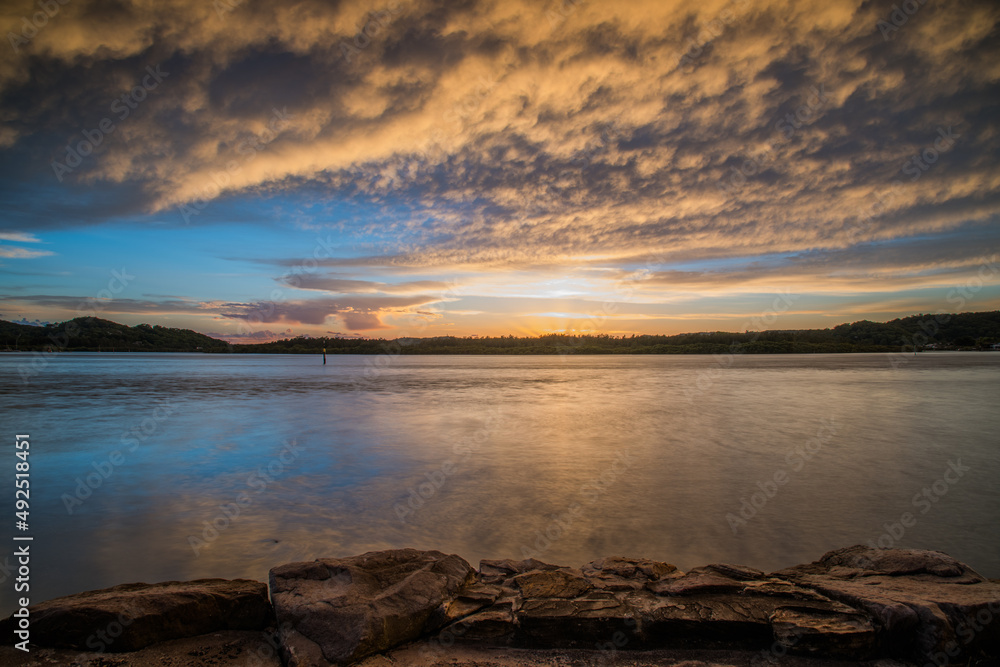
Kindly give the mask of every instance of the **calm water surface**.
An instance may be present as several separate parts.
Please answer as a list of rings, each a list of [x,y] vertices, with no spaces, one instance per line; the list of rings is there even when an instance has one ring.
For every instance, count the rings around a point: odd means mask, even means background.
[[[0,354],[0,413],[3,419],[5,480],[14,476],[14,433],[31,434],[32,601],[125,582],[220,577],[266,578],[268,568],[284,562],[406,546],[458,553],[474,564],[482,557],[528,557],[577,566],[604,555],[623,554],[666,560],[684,569],[709,562],[737,562],[769,570],[815,559],[829,549],[868,541],[946,551],[990,577],[1000,577],[1000,409],[1000,353],[896,355],[487,357],[330,357],[326,367],[314,356],[60,354],[23,382],[20,374],[32,355]],[[13,580],[0,567],[2,614],[13,610]],[[12,545],[13,488],[0,508],[7,515],[0,538]],[[893,526],[908,512],[916,524]]]

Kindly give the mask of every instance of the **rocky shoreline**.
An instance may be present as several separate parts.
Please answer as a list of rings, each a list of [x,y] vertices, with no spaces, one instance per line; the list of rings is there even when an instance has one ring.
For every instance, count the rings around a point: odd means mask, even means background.
[[[6,646],[0,648],[0,665],[288,665],[293,667],[423,665],[836,665],[996,665],[1000,650],[1000,582],[987,580],[962,563],[938,551],[869,548],[861,545],[826,553],[820,560],[768,574],[742,565],[711,564],[684,572],[667,563],[638,558],[608,557],[574,569],[533,560],[483,560],[478,570],[457,555],[407,549],[373,552],[353,557],[286,564],[271,569],[269,583],[223,579],[125,585],[60,598],[29,607],[29,653],[15,648],[22,619],[12,616],[0,622]]]

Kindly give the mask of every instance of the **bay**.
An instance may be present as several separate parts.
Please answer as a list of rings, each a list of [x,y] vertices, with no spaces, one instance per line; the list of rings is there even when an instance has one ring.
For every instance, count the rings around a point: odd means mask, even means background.
[[[1000,492],[1000,409],[1000,354],[657,356],[336,356],[323,363],[315,356],[63,353],[33,362],[37,354],[0,354],[0,407],[5,441],[0,468],[11,489],[0,509],[7,516],[0,536],[32,535],[31,597],[33,601],[127,582],[246,577],[266,581],[268,568],[286,562],[407,546],[457,553],[476,565],[480,558],[527,557],[576,566],[605,555],[631,555],[670,561],[683,569],[711,562],[732,562],[770,570],[816,559],[828,550],[857,543],[943,550],[989,577],[1000,577]],[[15,530],[13,492],[14,434],[30,434],[31,498],[29,531]],[[0,614],[14,610],[12,546],[0,552]]]

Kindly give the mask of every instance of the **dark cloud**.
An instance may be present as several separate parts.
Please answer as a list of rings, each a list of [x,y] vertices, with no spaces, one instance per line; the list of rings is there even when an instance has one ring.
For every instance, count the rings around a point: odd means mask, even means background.
[[[342,294],[372,293],[395,294],[412,294],[434,290],[441,291],[449,288],[448,284],[443,282],[426,280],[405,282],[393,284],[380,282],[341,278],[335,275],[296,274],[278,280],[284,284],[299,289],[324,291]]]
[[[126,298],[112,298],[35,294],[31,295],[5,296],[0,294],[0,303],[22,303],[65,311],[77,312],[81,315],[92,315],[96,313],[157,314],[182,313],[203,314],[211,311],[212,305],[184,299],[146,300]]]
[[[850,256],[861,262],[867,243],[934,236],[993,223],[1000,218],[994,163],[1000,150],[1000,42],[995,39],[1000,7],[990,0],[928,3],[886,39],[878,24],[892,12],[892,2],[726,3],[557,3],[422,0],[355,3],[302,0],[274,5],[250,0],[228,11],[194,0],[148,3],[75,0],[0,68],[4,224],[18,230],[85,225],[212,202],[262,196],[308,196],[331,202],[354,201],[385,209],[386,252],[363,258],[327,260],[326,267],[435,267],[443,271],[470,266],[587,266],[595,255],[613,267],[645,253],[719,258],[862,248]],[[157,65],[169,73],[61,183],[50,167],[90,131]],[[343,276],[308,276],[298,286],[331,292],[399,294],[437,289],[433,282],[386,283]],[[368,308],[286,304],[283,317],[313,323],[347,312],[355,327],[376,325]],[[28,0],[9,5],[0,27],[12,30],[35,5]],[[929,268],[936,259],[916,242],[897,250]],[[267,216],[250,206],[239,222],[259,222]],[[360,235],[375,229],[373,220],[351,220]],[[218,222],[220,213],[209,208],[194,223]],[[942,131],[956,134],[947,147],[938,142]]]
[[[341,299],[318,299],[276,302],[271,301],[243,304],[235,303],[223,304],[221,311],[222,317],[244,321],[251,324],[268,323],[291,323],[311,325],[322,325],[330,316],[339,316],[348,330],[363,330],[384,328],[378,315],[396,311],[402,312],[411,307],[433,303],[440,299],[424,296],[402,297],[373,296],[369,297],[348,297]]]
[[[379,316],[387,314],[408,312],[412,308],[439,302],[442,298],[423,295],[397,296],[346,296],[335,299],[327,298],[243,303],[239,302],[202,302],[174,299],[150,300],[119,298],[109,299],[37,294],[21,296],[0,295],[0,305],[6,308],[20,306],[38,306],[67,313],[68,317],[81,316],[95,316],[103,317],[112,314],[147,315],[192,314],[242,321],[252,325],[280,323],[311,325],[321,325],[331,317],[339,317],[347,329],[353,331],[384,328]],[[245,335],[257,332],[239,331]]]

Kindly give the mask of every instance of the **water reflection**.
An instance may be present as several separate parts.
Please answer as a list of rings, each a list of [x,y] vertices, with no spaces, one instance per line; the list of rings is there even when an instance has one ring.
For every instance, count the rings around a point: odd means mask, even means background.
[[[404,546],[442,549],[468,558],[533,556],[574,566],[611,553],[664,559],[682,567],[727,560],[770,570],[815,558],[828,549],[880,538],[884,525],[910,510],[918,520],[899,541],[903,546],[941,549],[971,564],[986,576],[1000,576],[1000,560],[991,534],[1000,519],[997,397],[1000,393],[1000,354],[927,354],[896,370],[880,355],[746,356],[723,368],[711,357],[400,357],[374,374],[370,357],[332,357],[325,368],[311,357],[63,354],[24,387],[15,371],[23,355],[0,355],[0,395],[6,430],[32,434],[32,530],[35,540],[33,592],[38,599],[121,583],[216,576],[265,579],[268,568],[281,562]],[[912,500],[958,458],[972,469],[922,515]],[[728,520],[779,472],[785,480],[735,532]],[[827,424],[836,426],[806,460],[798,454]],[[12,609],[11,587],[3,586],[4,612]],[[122,463],[107,467],[117,450]]]

